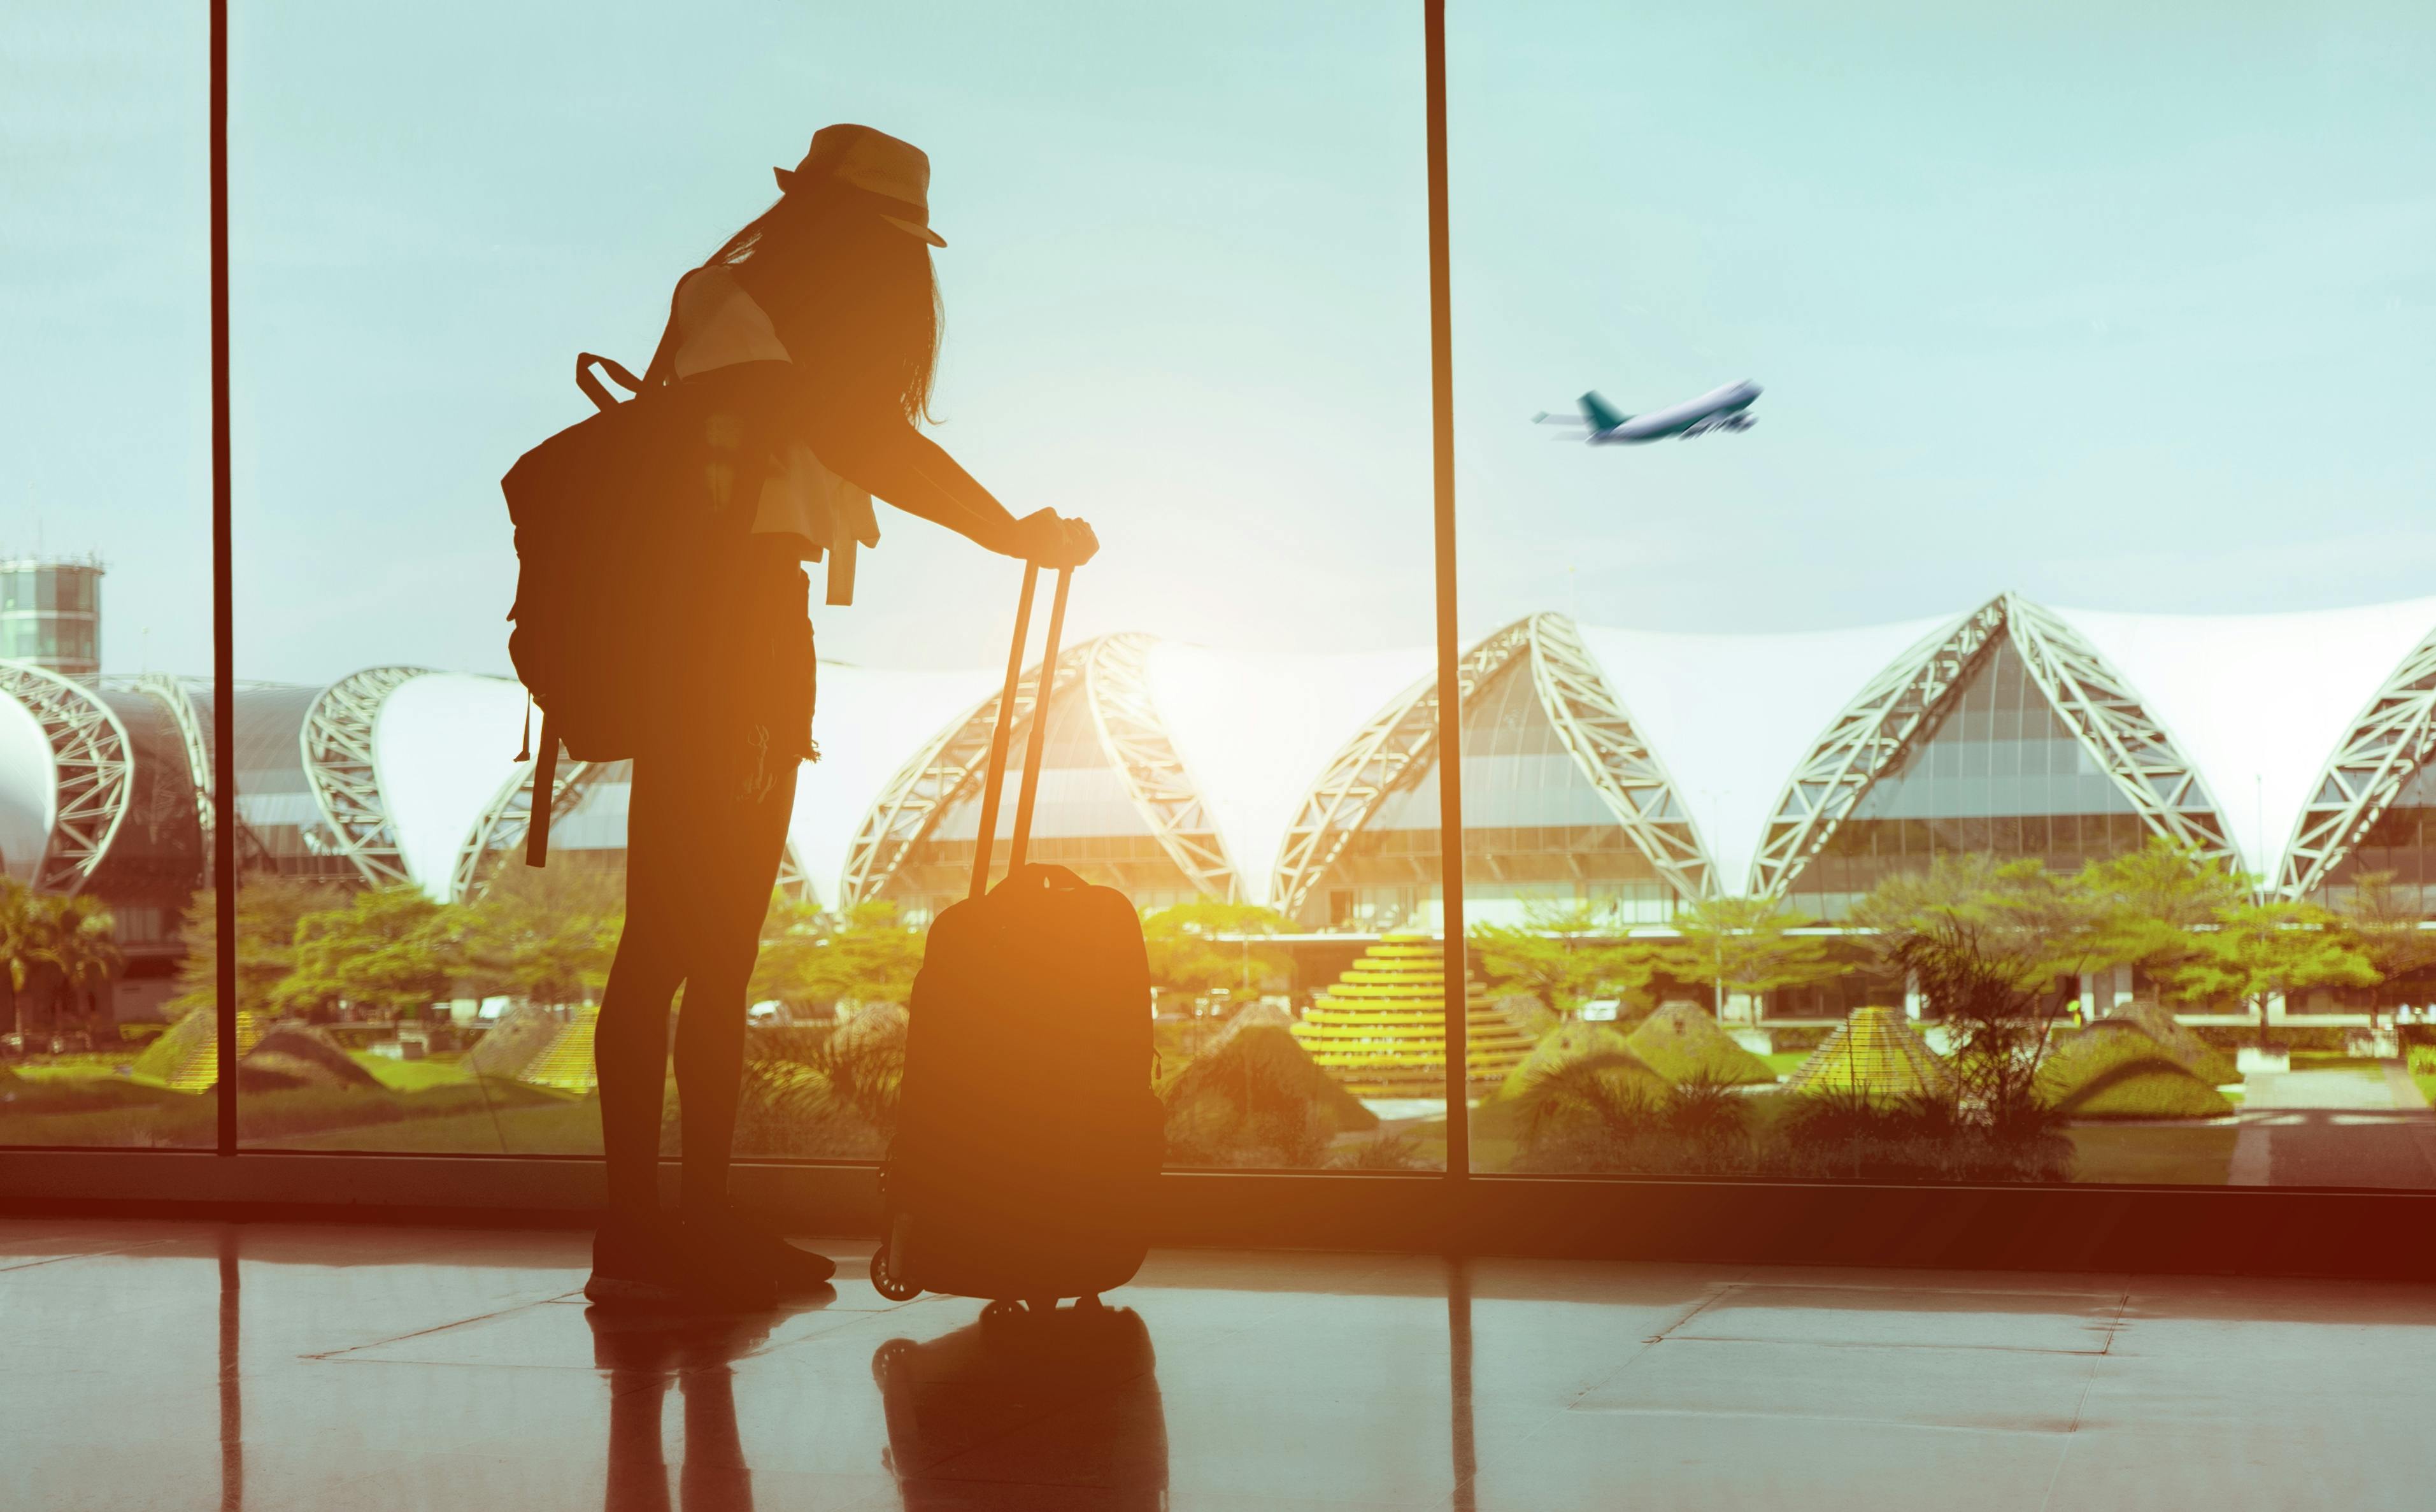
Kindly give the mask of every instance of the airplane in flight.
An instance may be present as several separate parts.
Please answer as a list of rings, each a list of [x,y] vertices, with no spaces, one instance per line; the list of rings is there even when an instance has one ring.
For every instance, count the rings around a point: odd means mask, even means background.
[[[1535,414],[1534,423],[1586,426],[1588,443],[1641,443],[1669,437],[1687,439],[1714,430],[1740,431],[1749,429],[1756,421],[1747,410],[1763,391],[1759,384],[1746,379],[1666,408],[1636,415],[1623,414],[1594,391],[1581,395],[1579,414]]]

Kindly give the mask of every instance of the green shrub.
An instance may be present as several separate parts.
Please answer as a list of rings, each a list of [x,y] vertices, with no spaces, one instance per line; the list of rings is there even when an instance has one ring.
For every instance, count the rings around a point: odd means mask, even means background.
[[[1159,1092],[1165,1108],[1168,1158],[1172,1164],[1247,1168],[1306,1168],[1322,1164],[1336,1135],[1377,1128],[1377,1117],[1318,1067],[1286,1027],[1248,1019],[1234,1026],[1168,1080]]]
[[[2408,1069],[2412,1076],[2436,1076],[2436,1045],[2415,1044],[2408,1048]]]
[[[1766,1061],[1747,1051],[1705,1011],[1693,1004],[1676,1002],[1657,1009],[1626,1038],[1626,1047],[1654,1072],[1675,1085],[1699,1081],[1730,1085],[1774,1084],[1777,1075]]]
[[[307,1086],[239,1095],[239,1134],[246,1144],[264,1143],[350,1128],[496,1111],[565,1101],[548,1090],[504,1080],[486,1080],[405,1093],[375,1087]],[[157,1143],[211,1144],[216,1115],[215,1100],[209,1096],[183,1097],[160,1112],[153,1126]]]
[[[2271,1025],[2266,1041],[2270,1050],[2341,1054],[2347,1050],[2349,1031],[2335,1027]],[[2214,1048],[2228,1051],[2258,1046],[2260,1037],[2255,1023],[2245,1025],[2190,1025],[2188,1031]]]
[[[188,1095],[113,1078],[91,1077],[52,1078],[23,1076],[0,1068],[0,1113],[10,1116],[68,1114],[127,1108],[146,1108],[188,1101]]]
[[[874,1004],[842,1026],[771,1026],[751,1032],[740,1103],[737,1147],[749,1155],[874,1158],[882,1155],[895,1129],[902,1081],[909,1018],[894,1004]]]

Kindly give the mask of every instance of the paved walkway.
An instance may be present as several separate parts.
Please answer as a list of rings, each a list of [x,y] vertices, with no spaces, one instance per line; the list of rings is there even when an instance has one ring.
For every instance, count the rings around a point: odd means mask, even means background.
[[[2228,1177],[2229,1184],[2422,1189],[2436,1188],[2436,1116],[2399,1063],[2249,1074],[2237,1138]]]

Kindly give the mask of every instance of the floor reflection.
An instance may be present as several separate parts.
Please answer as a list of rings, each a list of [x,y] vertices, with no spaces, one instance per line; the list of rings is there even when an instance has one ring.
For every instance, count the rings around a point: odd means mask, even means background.
[[[882,1344],[872,1358],[872,1368],[883,1403],[889,1443],[882,1461],[895,1478],[905,1512],[971,1506],[976,1482],[1090,1486],[1102,1492],[1093,1506],[1163,1508],[1170,1480],[1167,1432],[1150,1332],[1140,1317],[1130,1310],[1078,1306],[1038,1314],[1007,1303],[988,1310],[978,1322],[925,1342],[900,1337]]]
[[[735,1316],[663,1314],[594,1305],[584,1311],[594,1337],[595,1366],[605,1373],[610,1393],[605,1512],[667,1512],[672,1506],[664,1448],[664,1406],[671,1386],[683,1399],[683,1448],[675,1505],[683,1512],[749,1512],[754,1505],[751,1476],[739,1434],[734,1392],[735,1362],[766,1344],[785,1312]]]

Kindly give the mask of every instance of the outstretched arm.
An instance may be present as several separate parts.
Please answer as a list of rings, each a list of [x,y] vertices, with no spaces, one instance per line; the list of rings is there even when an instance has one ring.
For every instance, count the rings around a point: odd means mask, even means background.
[[[865,409],[861,415],[833,424],[816,424],[812,448],[825,463],[854,484],[896,507],[954,530],[988,549],[1053,565],[1079,565],[1096,551],[1096,540],[1083,522],[1064,520],[1045,509],[1019,520],[944,450],[894,411]]]

